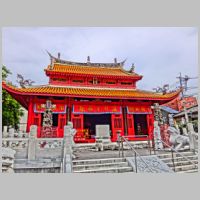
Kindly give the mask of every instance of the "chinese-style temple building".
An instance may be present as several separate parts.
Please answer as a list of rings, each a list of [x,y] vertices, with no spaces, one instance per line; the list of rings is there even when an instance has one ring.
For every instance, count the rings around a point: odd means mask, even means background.
[[[141,135],[148,135],[151,139],[153,135],[153,125],[154,119],[151,107],[154,103],[164,104],[178,97],[180,90],[164,94],[137,89],[137,82],[143,77],[134,72],[134,66],[128,71],[123,68],[124,62],[118,62],[115,58],[113,63],[91,63],[89,56],[86,63],[74,62],[63,60],[58,56],[57,58],[49,54],[51,62],[44,71],[50,82],[46,85],[31,86],[24,88],[14,87],[3,82],[2,87],[9,93],[24,107],[28,110],[27,132],[29,132],[31,125],[38,125],[38,137],[46,137],[42,134],[42,130],[46,101],[50,100],[53,116],[53,126],[56,133],[51,137],[63,137],[64,127],[68,121],[72,121],[77,132],[75,136],[75,142],[95,142],[95,126],[98,125],[108,124],[110,128],[111,140],[116,142],[117,136],[117,132],[120,131],[122,135],[130,136]],[[129,138],[129,140],[134,140],[134,138]]]

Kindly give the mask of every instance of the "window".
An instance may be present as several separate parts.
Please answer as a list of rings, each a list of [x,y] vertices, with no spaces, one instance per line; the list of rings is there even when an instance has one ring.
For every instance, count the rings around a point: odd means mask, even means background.
[[[106,84],[116,84],[116,82],[108,81],[107,80]]]
[[[54,81],[66,82],[66,79],[60,78],[53,78],[53,82]]]
[[[99,84],[100,82],[97,78],[92,78],[94,79],[87,81],[91,84]]]
[[[79,83],[83,83],[85,81],[81,80],[72,80],[72,82]]]
[[[121,82],[121,85],[132,85],[132,83],[130,82]]]

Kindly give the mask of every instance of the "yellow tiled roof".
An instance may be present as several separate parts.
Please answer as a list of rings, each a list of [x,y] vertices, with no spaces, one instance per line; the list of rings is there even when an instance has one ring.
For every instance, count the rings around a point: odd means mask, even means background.
[[[53,73],[51,72],[58,73],[76,74],[82,74],[87,75],[85,74],[96,75],[102,75],[119,76],[123,76],[138,77],[142,77],[135,73],[130,73],[126,71],[121,67],[104,67],[86,66],[70,65],[66,65],[55,63],[53,69],[50,69],[50,66],[46,67],[48,68],[44,70],[47,72]]]
[[[118,98],[127,99],[125,98],[142,99],[155,99],[166,100],[175,98],[180,92],[180,90],[174,92],[168,93],[163,95],[158,93],[140,90],[118,90],[112,89],[84,88],[61,87],[45,86],[38,87],[24,88],[17,88],[3,83],[3,88],[7,90],[7,91],[11,93],[15,93],[23,95],[44,95],[63,96],[84,97],[95,97],[104,98],[102,97]]]

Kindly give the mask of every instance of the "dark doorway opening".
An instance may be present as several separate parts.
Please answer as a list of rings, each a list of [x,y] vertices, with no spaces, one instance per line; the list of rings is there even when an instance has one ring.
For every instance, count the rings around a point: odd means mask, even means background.
[[[110,131],[111,129],[111,114],[84,114],[84,128],[87,132],[88,131],[89,136],[92,138],[96,135],[95,131],[96,127],[96,125],[110,125]]]
[[[134,117],[134,121],[135,135],[148,135],[147,122],[147,115],[145,114],[134,114],[133,117]]]

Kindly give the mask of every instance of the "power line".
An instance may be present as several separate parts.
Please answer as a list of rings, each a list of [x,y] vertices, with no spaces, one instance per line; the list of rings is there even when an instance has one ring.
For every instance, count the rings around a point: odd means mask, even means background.
[[[182,99],[185,95],[185,92],[192,89],[196,89],[199,87],[194,86],[188,87],[188,81],[192,79],[198,79],[198,77],[190,77],[187,75],[186,74],[184,78],[181,74],[180,72],[180,75],[177,77],[175,77],[179,79],[180,87],[181,89],[182,87],[182,93],[181,91],[182,95]]]

